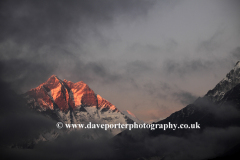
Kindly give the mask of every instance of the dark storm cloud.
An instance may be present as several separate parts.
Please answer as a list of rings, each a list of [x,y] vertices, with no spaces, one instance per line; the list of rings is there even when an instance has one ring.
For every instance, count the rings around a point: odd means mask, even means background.
[[[84,138],[81,136],[83,131],[82,130],[80,131],[76,131],[64,134],[63,134],[53,142],[44,142],[40,143],[33,148],[35,149],[5,149],[3,154],[4,158],[9,158],[14,159],[22,157],[23,158],[33,158],[38,160],[43,159],[77,159],[81,160],[92,159],[116,159],[115,151],[109,143],[108,140],[109,140],[106,136],[102,136],[101,138],[93,140],[91,139]]]
[[[225,29],[216,31],[210,38],[201,42],[200,43],[197,47],[196,50],[199,51],[203,51],[208,52],[210,53],[216,49],[218,49],[219,48],[221,44],[218,42],[218,38],[225,32],[223,32],[224,30]]]
[[[49,1],[31,1],[28,0],[24,1],[6,1],[2,2],[1,7],[1,18],[2,22],[1,29],[1,42],[7,39],[11,39],[20,43],[30,43],[34,47],[48,43],[57,45],[68,42],[69,38],[73,33],[78,34],[77,30],[80,28],[85,30],[80,33],[80,37],[84,39],[84,36],[86,36],[86,32],[93,32],[97,29],[97,25],[112,21],[114,14],[120,14],[125,12],[132,13],[130,16],[136,16],[136,15],[146,11],[150,3],[143,1],[89,1],[85,0],[81,1],[65,1],[61,0],[56,2],[51,0]]]
[[[232,50],[231,55],[238,60],[240,60],[240,47],[237,47],[233,52]]]
[[[13,145],[17,145],[22,143],[23,145],[27,145],[23,142],[27,142],[34,138],[38,138],[40,132],[49,130],[56,127],[55,126],[56,122],[32,111],[26,106],[25,101],[21,96],[16,94],[15,92],[10,89],[10,84],[0,81],[1,90],[0,107],[0,122],[1,128],[0,135],[1,147],[9,147]]]
[[[130,77],[134,77],[138,78],[137,77],[142,75],[146,73],[147,72],[152,70],[150,65],[149,65],[146,63],[142,61],[134,61],[129,63],[125,66],[126,74]]]
[[[238,49],[237,49],[232,52],[229,53],[226,57],[213,59],[212,60],[200,59],[194,59],[190,60],[190,59],[181,60],[175,61],[177,60],[166,60],[163,64],[163,69],[166,75],[176,75],[181,77],[190,76],[194,74],[200,74],[204,72],[207,73],[207,71],[214,70],[218,70],[219,68],[226,67],[230,70],[234,67],[237,61],[236,60],[238,53]]]
[[[139,43],[136,43],[132,45],[127,48],[128,52],[131,54],[132,52],[141,53],[147,54],[152,53],[150,54],[154,53],[155,53],[155,54],[160,52],[161,48],[160,47],[155,45],[147,44],[144,45]]]
[[[190,104],[194,102],[197,98],[198,97],[189,92],[185,91],[178,91],[180,92],[176,92],[172,94],[173,98],[177,101],[184,105]]]
[[[224,152],[228,150],[239,142],[239,137],[236,135],[238,135],[240,131],[239,127],[230,127],[226,129],[212,128],[207,128],[203,133],[199,134],[193,134],[187,138],[176,137],[172,136],[160,136],[149,141],[150,142],[146,141],[147,146],[154,152],[158,154],[160,157],[163,153],[165,155],[165,159],[168,160],[173,159],[171,160],[180,159],[202,159],[213,158],[220,155]]]
[[[147,84],[143,84],[145,85],[143,86],[146,92],[148,92],[148,94],[152,95],[156,93],[157,91],[156,86],[155,88],[154,84],[150,83],[145,83]]]
[[[36,63],[29,61],[22,60],[16,59],[11,59],[9,60],[3,61],[1,65],[2,67],[2,72],[1,76],[3,77],[7,77],[7,81],[11,82],[11,87],[14,88],[22,87],[18,85],[24,85],[22,86],[29,85],[31,85],[28,87],[36,87],[34,86],[35,85],[31,86],[32,82],[39,84],[40,84],[47,80],[46,79],[45,77],[50,77],[54,70],[53,69],[54,66],[49,66]]]
[[[79,132],[73,132],[58,139],[53,143],[44,143],[38,145],[35,149],[26,151],[22,150],[18,152],[12,151],[15,157],[21,156],[26,157],[36,157],[48,159],[57,159],[59,158],[66,159],[133,159],[144,157],[150,157],[163,156],[167,159],[202,159],[213,158],[220,155],[234,146],[240,141],[239,136],[240,131],[239,127],[230,127],[225,129],[215,128],[208,128],[201,133],[192,134],[187,138],[162,135],[155,137],[147,137],[147,130],[133,130],[127,134],[133,138],[131,140],[119,137],[118,141],[113,141],[105,138],[101,138],[96,140],[90,140],[79,138]]]
[[[91,62],[86,65],[85,65],[83,70],[89,74],[91,74],[92,72],[92,74],[97,76],[98,77],[103,79],[102,83],[110,83],[121,80],[121,75],[115,73],[111,73],[102,63],[91,63]]]
[[[81,48],[82,46],[87,43],[90,35],[100,42],[101,45],[106,45],[109,43],[105,37],[100,32],[102,26],[111,27],[113,20],[119,15],[124,16],[125,19],[134,19],[140,15],[144,15],[147,11],[154,3],[154,1],[150,2],[144,1],[127,1],[123,0],[117,1],[91,1],[87,0],[79,1],[30,1],[27,0],[23,1],[2,1],[1,4],[0,14],[1,24],[0,28],[1,32],[0,45],[1,62],[5,69],[4,79],[10,79],[19,87],[23,90],[27,87],[21,82],[34,86],[38,85],[40,80],[47,79],[51,74],[56,74],[56,71],[63,73],[76,71],[76,67],[80,72],[86,68],[101,77],[106,77],[112,80],[117,79],[101,67],[103,66],[101,64],[92,66],[82,60],[81,55],[89,54]],[[86,74],[76,78],[78,80],[83,77],[87,80],[96,78]],[[40,74],[41,77],[39,81]]]
[[[158,82],[158,84],[157,85],[150,82],[146,83],[145,83],[142,88],[144,91],[152,97],[154,98],[165,99],[168,97],[169,92],[172,87],[167,83],[163,82]]]
[[[229,127],[224,129],[218,128],[207,128],[202,132],[194,132],[187,137],[180,137],[164,135],[160,135],[156,137],[149,137],[145,129],[139,130],[133,130],[130,132],[123,132],[121,136],[116,137],[114,142],[117,146],[121,146],[117,149],[123,153],[127,159],[134,159],[142,157],[147,158],[163,158],[167,160],[172,160],[185,159],[183,160],[192,159],[203,159],[214,158],[221,155],[233,147],[238,144],[240,139],[238,135],[240,132],[240,127]],[[120,154],[118,157],[124,156]]]
[[[35,149],[45,154],[47,159],[52,159],[49,156],[53,158],[77,159],[110,159],[114,156],[115,152],[113,148],[112,149],[108,141],[109,139],[108,134],[106,131],[102,130],[98,130],[98,134],[101,134],[101,138],[96,139],[94,140],[83,138],[80,136],[82,135],[84,131],[82,130],[80,131],[75,131],[68,134],[63,135],[53,143],[48,143],[50,144],[43,143],[36,147]],[[94,131],[89,131],[92,132]]]
[[[197,60],[187,60],[179,61],[169,60],[165,61],[164,66],[164,67],[166,74],[177,74],[181,76],[184,76],[196,72],[208,69],[212,67],[213,67],[213,65],[212,61],[201,60],[199,59]]]
[[[229,104],[226,100],[226,103],[223,99],[220,103],[216,104],[211,101],[206,97],[201,97],[203,98],[199,98],[193,103],[197,105],[197,109],[198,109],[203,112],[205,112],[209,114],[214,115],[217,119],[226,120],[234,120],[234,119],[239,117],[240,113],[240,110],[236,106],[237,104],[234,105],[230,103]],[[230,93],[231,91],[227,92]],[[228,98],[229,97],[225,98],[228,99]]]

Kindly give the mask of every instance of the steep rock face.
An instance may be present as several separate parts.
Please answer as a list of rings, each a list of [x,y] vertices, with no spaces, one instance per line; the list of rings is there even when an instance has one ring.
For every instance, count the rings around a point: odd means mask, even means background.
[[[106,100],[99,95],[95,94],[93,90],[90,89],[88,85],[81,81],[76,83],[70,81],[64,80],[60,80],[57,76],[53,75],[46,82],[31,90],[26,93],[26,97],[28,98],[28,103],[30,107],[48,116],[49,117],[61,122],[70,124],[71,123],[86,123],[90,122],[101,123],[117,124],[119,123],[124,124],[129,123],[133,123],[132,119],[118,110],[116,107]],[[116,129],[110,131],[114,134],[117,134],[124,129]]]
[[[69,108],[74,109],[82,105],[87,106],[97,106],[97,98],[94,92],[90,89],[88,85],[81,81],[76,83],[71,82],[66,80],[62,81],[57,76],[53,75],[47,81],[36,88],[32,89],[26,93],[28,95],[36,100],[36,101],[44,110],[49,109],[53,110],[55,106],[56,107],[62,111],[67,111]]]
[[[227,92],[240,83],[240,61],[238,61],[233,69],[227,74],[225,78],[220,81],[213,89],[208,91],[208,92],[205,96],[210,98],[213,102],[217,102],[221,100],[224,96],[226,92]]]

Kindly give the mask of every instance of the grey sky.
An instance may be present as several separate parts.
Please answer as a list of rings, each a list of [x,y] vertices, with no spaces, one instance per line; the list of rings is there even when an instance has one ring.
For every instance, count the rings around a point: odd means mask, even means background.
[[[213,88],[231,69],[240,57],[240,22],[239,1],[166,1],[128,0],[68,1],[2,1],[0,12],[1,23],[0,28],[0,45],[1,79],[11,83],[13,88],[19,93],[27,91],[45,81],[54,73],[60,78],[76,82],[81,80],[88,84],[96,93],[108,100],[121,110],[131,110],[139,119],[146,120],[164,118],[173,112],[179,110],[199,96],[203,96],[208,90]]]

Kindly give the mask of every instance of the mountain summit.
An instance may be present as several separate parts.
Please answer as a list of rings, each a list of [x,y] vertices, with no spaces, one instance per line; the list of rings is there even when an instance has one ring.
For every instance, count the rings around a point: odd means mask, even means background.
[[[93,89],[90,89],[88,85],[82,81],[75,83],[70,81],[64,80],[59,79],[56,75],[52,75],[48,80],[37,87],[31,90],[26,93],[30,107],[60,122],[71,124],[71,123],[75,124],[92,122],[101,123],[116,124],[120,123],[123,124],[132,123],[135,121],[130,117],[122,113],[112,104],[103,98],[99,95],[94,93]],[[122,129],[116,129],[111,131],[114,135],[122,131]]]
[[[26,94],[35,99],[42,109],[42,110],[51,109],[51,110],[58,109],[62,111],[68,111],[69,109],[73,109],[73,110],[82,106],[95,106],[100,109],[102,110],[104,108],[113,111],[118,111],[118,109],[113,105],[111,103],[104,99],[99,95],[95,94],[93,90],[91,90],[87,84],[82,81],[80,81],[76,83],[71,82],[64,79],[63,81],[53,74],[46,82],[31,90],[27,92],[28,93]]]
[[[232,70],[227,74],[225,78],[224,78],[211,90],[209,90],[205,96],[210,98],[213,102],[217,102],[221,100],[227,92],[233,88],[238,84],[240,83],[240,61],[238,61]]]

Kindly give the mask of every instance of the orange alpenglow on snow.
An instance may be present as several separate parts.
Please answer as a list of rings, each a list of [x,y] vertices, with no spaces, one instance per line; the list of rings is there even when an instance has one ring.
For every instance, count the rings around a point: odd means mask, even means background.
[[[132,113],[130,111],[126,110],[128,114],[135,118],[137,117]]]
[[[57,76],[53,75],[44,83],[43,83],[37,87],[27,92],[28,95],[36,100],[40,106],[46,109],[49,109],[53,110],[55,106],[56,107],[63,111],[66,111],[71,108],[74,109],[81,106],[81,105],[88,106],[95,106],[100,109],[103,110],[101,109],[107,108],[113,111],[117,111],[117,108],[109,102],[101,97],[100,95],[96,95],[93,90],[90,89],[89,86],[82,81],[80,81],[76,83],[71,82],[64,79],[64,81],[60,80]]]

